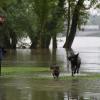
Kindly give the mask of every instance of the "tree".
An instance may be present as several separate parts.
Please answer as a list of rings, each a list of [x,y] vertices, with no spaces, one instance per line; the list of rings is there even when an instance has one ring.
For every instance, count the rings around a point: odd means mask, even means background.
[[[54,40],[53,45],[55,49],[57,47],[56,40],[56,36],[58,32],[62,30],[63,20],[64,10],[64,6],[65,0],[52,0],[54,1],[48,0],[34,0],[34,11],[37,17],[37,21],[38,21],[36,25],[37,27],[38,43],[38,47],[43,48],[49,48],[50,41],[51,39],[51,35],[53,38],[53,42]]]
[[[5,34],[4,36],[3,34],[4,38],[6,35],[6,38],[3,40],[6,41],[8,40],[7,39],[8,36],[9,40],[8,38],[9,42],[7,42],[8,43],[11,45],[5,47],[9,48],[7,47],[15,49],[16,47],[17,42],[20,38],[25,36],[28,35],[28,34],[33,32],[33,23],[32,25],[33,21],[32,20],[34,19],[31,19],[35,17],[31,14],[30,14],[29,10],[27,12],[27,9],[29,9],[29,3],[30,4],[29,2],[25,2],[21,0],[16,0],[18,1],[7,6],[5,6],[2,8],[4,12],[5,12],[7,17],[6,16],[6,21],[5,25],[4,30],[8,30],[7,31]],[[5,46],[6,44],[6,42],[5,42]]]
[[[87,1],[90,1],[90,6],[89,4],[87,8],[86,5],[83,3],[87,0],[80,0],[77,1],[75,0],[76,4],[75,2],[75,6],[72,14],[71,23],[72,21],[71,26],[67,26],[71,28],[70,29],[69,33],[66,34],[68,34],[66,38],[67,38],[65,43],[64,47],[69,48],[71,48],[74,38],[75,37],[77,28],[81,26],[79,25],[82,25],[84,23],[85,24],[87,20],[85,19],[88,19],[88,14],[83,12],[86,11],[86,10],[91,8],[93,5],[97,4],[97,1],[99,0],[91,0],[92,1],[89,0]]]
[[[64,17],[65,9],[64,8],[65,4],[65,0],[58,0],[58,4],[57,5],[54,9],[52,13],[52,20],[50,21],[51,27],[52,36],[53,40],[53,47],[54,49],[57,48],[57,44],[56,40],[57,34],[58,33],[63,29]]]
[[[17,40],[17,35],[15,31],[16,30],[15,26],[16,26],[15,20],[16,22],[15,18],[16,20],[16,14],[14,10],[16,10],[15,7],[16,9],[16,5],[15,4],[17,3],[13,3],[2,7],[2,9],[6,14],[6,21],[2,29],[3,29],[3,34],[4,38],[3,42],[4,41],[5,48],[11,48],[15,49],[16,48]]]
[[[62,19],[64,12],[64,4],[65,0],[52,0],[54,1],[48,0],[34,0],[30,1],[22,0],[16,0],[16,2],[12,3],[7,6],[4,6],[2,7],[7,16],[6,24],[5,28],[7,31],[5,35],[5,37],[8,37],[9,43],[10,44],[9,47],[14,48],[16,48],[17,40],[25,35],[29,36],[30,39],[32,43],[30,48],[49,48],[50,41],[52,35],[54,42],[53,41],[55,49],[56,47],[56,37],[58,32],[62,30],[63,22],[63,17]],[[6,39],[5,40],[6,42]]]

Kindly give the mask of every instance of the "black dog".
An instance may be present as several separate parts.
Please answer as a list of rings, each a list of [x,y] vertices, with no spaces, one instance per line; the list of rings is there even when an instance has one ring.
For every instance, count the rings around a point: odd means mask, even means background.
[[[68,59],[71,63],[72,76],[74,76],[75,73],[79,73],[79,69],[81,64],[81,61],[78,55],[79,55],[79,53],[77,54],[75,56],[75,54],[71,56],[68,57]]]
[[[59,66],[55,65],[54,65],[49,68],[52,70],[52,74],[54,78],[54,79],[58,79],[59,77],[60,71]]]

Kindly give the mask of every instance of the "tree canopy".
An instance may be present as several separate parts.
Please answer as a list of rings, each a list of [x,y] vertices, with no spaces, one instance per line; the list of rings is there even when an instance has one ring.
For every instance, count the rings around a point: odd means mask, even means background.
[[[23,37],[27,36],[30,38],[31,42],[32,43],[30,48],[49,48],[49,46],[51,38],[53,38],[53,47],[56,48],[57,46],[56,40],[57,34],[66,30],[66,42],[64,46],[66,48],[71,48],[74,38],[76,34],[77,29],[80,29],[80,26],[87,23],[87,20],[89,16],[89,9],[92,8],[96,9],[97,7],[98,9],[100,8],[100,4],[99,0],[4,0],[0,2],[0,14],[3,14],[6,18],[6,22],[2,25],[0,27],[0,34],[2,37],[0,38],[4,45],[8,48],[16,48],[16,45],[19,39]],[[65,30],[65,25],[64,25],[65,21],[67,23],[66,28]]]

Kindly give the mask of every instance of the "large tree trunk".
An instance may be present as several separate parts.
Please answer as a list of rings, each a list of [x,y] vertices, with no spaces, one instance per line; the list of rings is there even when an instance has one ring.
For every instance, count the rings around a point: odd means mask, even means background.
[[[72,19],[72,23],[69,36],[68,35],[67,48],[71,48],[74,38],[76,34],[76,31],[79,18],[80,14],[80,10],[83,5],[84,1],[85,0],[78,0],[78,1],[75,8]]]
[[[49,48],[50,43],[51,39],[51,37],[52,36],[48,35],[46,37],[46,43],[45,47],[48,48]]]
[[[38,38],[36,37],[33,38],[32,36],[31,40],[32,44],[31,43],[30,49],[36,49],[38,45]]]
[[[41,40],[41,48],[44,48],[48,49],[50,44],[51,36],[49,35],[42,35]]]

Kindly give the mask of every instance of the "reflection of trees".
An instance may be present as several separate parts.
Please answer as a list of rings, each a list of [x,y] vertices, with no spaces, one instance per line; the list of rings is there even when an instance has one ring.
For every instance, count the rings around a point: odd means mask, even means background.
[[[56,49],[52,49],[52,53],[51,62],[52,65],[57,64],[56,53]]]
[[[68,97],[67,95],[68,99],[68,100],[72,99],[79,100],[83,100],[83,98],[84,97],[80,96],[80,89],[79,91],[80,87],[79,88],[80,84],[78,79],[72,79],[70,89],[67,93]]]
[[[49,92],[51,91],[35,91],[34,93],[33,91],[32,97],[33,95],[32,100],[63,100],[63,95],[64,97],[63,92],[53,91]]]
[[[51,53],[49,49],[31,49],[31,51],[30,56],[31,56],[30,60],[32,61],[32,65],[35,66],[44,66],[42,67],[46,66],[49,66],[50,64],[51,57]]]
[[[23,67],[28,66],[33,66],[31,67],[36,66],[34,67],[39,66],[44,66],[42,67],[46,66],[49,66],[51,58],[51,53],[49,49],[39,49],[41,50],[33,49],[29,50],[31,49],[21,49],[13,50],[9,49],[8,51],[7,49],[7,53],[3,60],[3,66],[25,66]]]
[[[7,66],[5,67],[10,66],[11,67],[12,66],[16,66],[17,65],[16,60],[17,62],[17,51],[16,50],[8,49],[7,48],[7,52],[2,61],[4,62],[2,62],[3,66]]]
[[[74,99],[78,100],[79,96],[79,92],[78,81],[80,80],[72,80],[72,85],[71,83],[72,87],[71,85],[70,95],[72,99]]]
[[[16,84],[16,86],[12,87],[14,86],[0,87],[0,100],[84,100],[85,97],[86,96],[89,100],[98,100],[96,99],[100,100],[97,97],[97,95],[94,96],[93,94],[85,95],[83,94],[84,96],[80,96],[80,92],[79,81],[78,79],[72,79],[69,86],[70,87],[69,90],[64,92],[63,90],[59,91],[60,90],[48,90],[50,89],[46,90],[44,89],[42,90],[39,84],[39,88],[36,88],[34,84],[33,86],[34,83],[31,83],[34,81],[27,82],[29,81],[25,79],[24,80],[22,79],[18,80],[20,79],[17,80],[11,80],[14,81]],[[0,85],[2,86],[1,83]],[[28,82],[28,84],[26,83]]]

